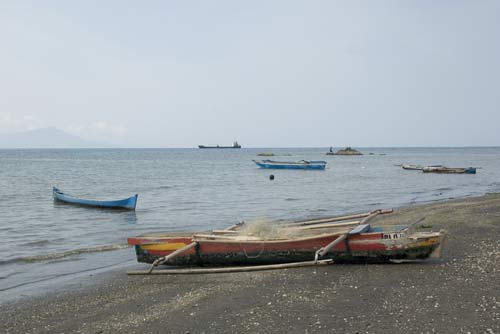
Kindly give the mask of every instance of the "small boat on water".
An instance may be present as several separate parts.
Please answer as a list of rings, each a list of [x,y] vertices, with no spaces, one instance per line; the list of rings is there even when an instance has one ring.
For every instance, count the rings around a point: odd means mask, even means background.
[[[457,174],[476,174],[476,168],[472,167],[462,168],[450,168],[443,166],[427,166],[422,169],[424,173],[436,173]]]
[[[70,195],[61,191],[57,188],[53,186],[53,198],[58,201],[70,204],[85,206],[104,208],[116,209],[120,209],[135,210],[138,196],[137,194],[128,198],[119,200],[104,201],[100,200],[93,200],[77,198]]]
[[[341,149],[335,152],[332,151],[332,147],[329,152],[325,153],[328,155],[338,155],[353,156],[364,155],[359,151],[350,147],[346,147],[345,149]]]
[[[199,149],[240,149],[241,147],[241,145],[236,141],[234,141],[232,146],[218,146],[220,145],[212,146],[198,145]]]
[[[405,164],[401,165],[402,168],[406,170],[423,170],[424,166],[418,165],[408,164]]]
[[[264,160],[251,160],[261,168],[272,169],[305,169],[324,170],[326,166],[327,162],[325,161],[311,161],[303,160],[295,162],[282,161]]]
[[[323,259],[331,259],[337,262],[388,262],[394,260],[412,260],[428,258],[440,246],[445,235],[444,231],[435,232],[429,231],[414,232],[410,226],[372,227],[368,221],[378,215],[392,212],[392,210],[378,210],[370,213],[355,215],[281,224],[273,234],[265,235],[257,233],[247,233],[253,229],[246,229],[244,224],[236,225],[228,229],[202,233],[166,234],[145,235],[128,239],[129,245],[134,245],[138,262],[173,265],[258,265],[290,263]],[[357,218],[364,218],[357,221],[351,221]]]

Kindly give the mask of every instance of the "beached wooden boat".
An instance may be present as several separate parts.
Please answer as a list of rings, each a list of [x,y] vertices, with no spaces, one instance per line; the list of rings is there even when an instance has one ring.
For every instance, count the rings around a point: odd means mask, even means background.
[[[138,196],[137,194],[128,198],[119,200],[112,200],[108,201],[98,200],[93,200],[77,198],[70,195],[61,191],[57,188],[53,186],[53,198],[58,201],[70,204],[85,206],[104,208],[115,209],[120,209],[135,210]]]
[[[450,168],[443,166],[428,166],[423,168],[423,172],[426,173],[436,173],[457,174],[476,174],[476,168],[472,167],[464,168]]]
[[[282,161],[264,160],[254,160],[252,161],[261,168],[272,169],[305,169],[324,170],[326,166],[327,162],[325,161],[309,161],[303,160],[295,162]]]
[[[175,265],[255,265],[290,263],[323,259],[331,259],[337,262],[385,262],[393,260],[408,260],[425,259],[439,247],[445,232],[412,232],[410,228],[402,226],[386,228],[375,227],[362,223],[378,214],[387,212],[365,213],[363,221],[343,222],[334,218],[285,224],[284,233],[267,237],[246,234],[236,230],[213,231],[212,233],[174,234],[144,236],[128,239],[129,244],[134,245],[138,262],[154,263],[163,257],[172,257],[164,264]]]

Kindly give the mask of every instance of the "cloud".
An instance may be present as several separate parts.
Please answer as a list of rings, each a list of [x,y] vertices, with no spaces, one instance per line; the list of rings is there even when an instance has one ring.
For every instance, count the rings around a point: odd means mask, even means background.
[[[72,124],[65,127],[64,130],[69,133],[79,136],[83,138],[94,140],[113,140],[122,137],[126,134],[127,130],[123,125],[117,124],[111,124],[107,122],[103,121],[92,122],[94,123],[84,124]]]
[[[0,132],[5,133],[11,133],[32,130],[43,127],[43,124],[35,117],[31,115],[17,115],[13,113],[9,112],[0,112]]]

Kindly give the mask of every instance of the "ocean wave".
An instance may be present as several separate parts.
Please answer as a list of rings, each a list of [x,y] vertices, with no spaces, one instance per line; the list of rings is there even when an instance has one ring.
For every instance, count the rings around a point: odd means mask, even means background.
[[[41,240],[30,242],[25,243],[20,245],[21,246],[34,247],[39,246],[43,246],[47,245],[52,242],[51,241],[46,239],[42,240]]]
[[[112,245],[108,245],[92,247],[76,249],[62,252],[39,255],[21,257],[0,261],[0,265],[4,264],[19,263],[30,263],[48,261],[57,260],[76,255],[91,253],[103,252],[110,251],[118,250],[130,247],[132,247],[127,244],[116,244]]]

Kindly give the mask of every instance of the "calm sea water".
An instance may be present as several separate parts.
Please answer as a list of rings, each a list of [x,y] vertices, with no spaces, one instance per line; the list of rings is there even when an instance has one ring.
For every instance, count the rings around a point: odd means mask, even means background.
[[[393,207],[500,191],[500,148],[362,148],[366,155],[356,157],[326,156],[324,148],[296,149],[244,149],[238,150],[158,149],[46,150],[0,150],[0,301],[10,293],[28,291],[39,283],[91,270],[105,269],[124,263],[132,263],[136,260],[133,250],[126,247],[126,237],[154,231],[203,230],[226,227],[242,220],[248,221],[264,219],[298,219]],[[52,201],[52,185],[80,197],[98,199],[119,199],[138,193],[139,198],[136,212],[119,212],[62,205]],[[271,158],[275,160],[325,160],[329,163],[325,171],[275,170],[260,170],[252,161],[260,151],[284,155]],[[480,166],[477,175],[437,175],[405,170],[395,166],[402,163],[437,164],[457,167]],[[274,181],[269,180],[270,173],[275,175]]]

